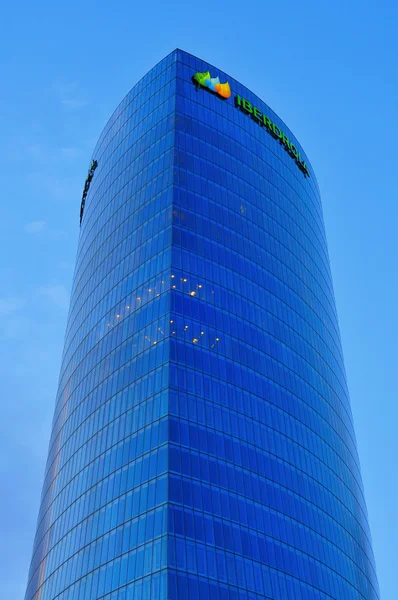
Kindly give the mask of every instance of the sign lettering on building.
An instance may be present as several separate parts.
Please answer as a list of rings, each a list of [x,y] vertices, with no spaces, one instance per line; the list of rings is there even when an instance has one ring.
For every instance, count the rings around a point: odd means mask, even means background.
[[[272,135],[285,149],[295,161],[297,165],[306,177],[310,175],[306,162],[302,158],[300,152],[281,129],[264,113],[247,100],[239,95],[235,95],[235,106],[243,112],[249,115],[261,126],[265,127],[268,133]],[[219,78],[211,78],[210,71],[205,72],[198,72],[192,78],[198,89],[202,87],[220,96],[227,100],[231,95],[229,83],[221,84]]]

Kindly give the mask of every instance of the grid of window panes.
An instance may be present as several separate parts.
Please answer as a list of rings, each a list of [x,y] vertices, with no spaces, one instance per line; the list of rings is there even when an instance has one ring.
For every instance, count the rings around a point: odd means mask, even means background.
[[[300,145],[275,113],[239,83],[200,60],[180,52],[177,65],[176,146],[173,218],[173,288],[171,297],[169,507],[169,598],[294,599],[378,599],[378,590],[341,349],[319,193],[313,172],[307,179],[284,147],[251,117],[234,107],[233,97],[226,101],[203,88],[197,90],[190,79],[195,73],[208,71],[222,82],[229,80],[233,93],[246,98],[279,126],[300,149]]]
[[[101,598],[165,598],[167,586],[168,404],[170,283],[173,163],[174,159],[176,55],[172,54],[150,71],[129,93],[112,116],[100,138],[93,154],[98,163],[89,191],[83,216],[52,435],[26,598],[30,600],[87,600]]]
[[[176,49],[147,74],[127,95],[106,125],[92,156],[98,163],[87,198],[82,223],[52,434],[26,600],[216,600],[220,599],[377,600],[378,590],[340,342],[319,193],[314,173],[307,179],[287,151],[259,123],[234,106],[233,95],[240,94],[275,122],[305,157],[300,145],[277,115],[246,88],[202,61]],[[190,79],[198,71],[207,71],[232,85],[232,97],[227,101],[202,88],[197,90]]]

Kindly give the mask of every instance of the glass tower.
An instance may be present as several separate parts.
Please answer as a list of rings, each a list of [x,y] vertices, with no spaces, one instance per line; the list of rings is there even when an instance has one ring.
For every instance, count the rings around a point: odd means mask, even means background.
[[[137,83],[112,115],[97,143],[83,193],[79,244],[54,418],[26,600],[264,600],[377,600],[379,595],[337,320],[319,192],[313,170],[300,144],[279,117],[257,96],[221,71],[180,50],[173,51]]]

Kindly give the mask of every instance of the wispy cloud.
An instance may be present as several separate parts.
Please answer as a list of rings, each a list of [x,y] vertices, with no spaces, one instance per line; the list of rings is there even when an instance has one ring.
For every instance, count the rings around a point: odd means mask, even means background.
[[[55,201],[68,201],[72,198],[77,198],[81,197],[82,180],[80,175],[68,177],[60,173],[59,175],[44,171],[33,171],[26,175],[29,185],[33,186],[42,193],[50,194]]]
[[[59,99],[61,104],[62,105],[72,110],[78,110],[83,108],[89,103],[81,98],[81,94],[79,88],[78,82],[60,82],[58,81],[53,84],[52,88]]]
[[[61,104],[75,110],[83,108],[88,104],[86,101],[75,99],[63,99],[62,101],[61,99]]]
[[[26,149],[27,153],[32,155],[33,157],[41,159],[45,158],[47,155],[47,151],[44,149],[42,144],[38,143],[33,143],[28,145],[27,144]]]
[[[46,221],[36,221],[29,223],[25,224],[24,228],[26,232],[32,234],[36,234],[41,232],[45,229],[46,225]]]
[[[10,314],[16,312],[24,307],[26,303],[25,299],[18,297],[7,297],[5,298],[0,298],[0,315]]]
[[[58,229],[54,229],[50,231],[49,232],[49,237],[51,240],[58,241],[62,241],[67,239],[68,238],[68,234],[66,231]]]
[[[63,310],[67,310],[69,306],[70,296],[69,292],[64,285],[54,284],[47,284],[49,285],[42,286],[39,290],[39,294],[46,297],[59,308]]]
[[[63,147],[65,148],[60,148],[60,152],[63,157],[69,159],[74,160],[81,157],[83,153],[81,149],[77,147]]]

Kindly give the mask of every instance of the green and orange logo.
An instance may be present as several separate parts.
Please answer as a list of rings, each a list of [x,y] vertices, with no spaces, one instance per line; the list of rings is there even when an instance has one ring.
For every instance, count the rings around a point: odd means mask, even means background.
[[[228,82],[224,83],[220,83],[220,77],[212,78],[209,71],[205,72],[197,72],[193,77],[193,79],[196,84],[198,89],[200,86],[204,87],[226,99],[230,98],[231,94],[231,90]]]

